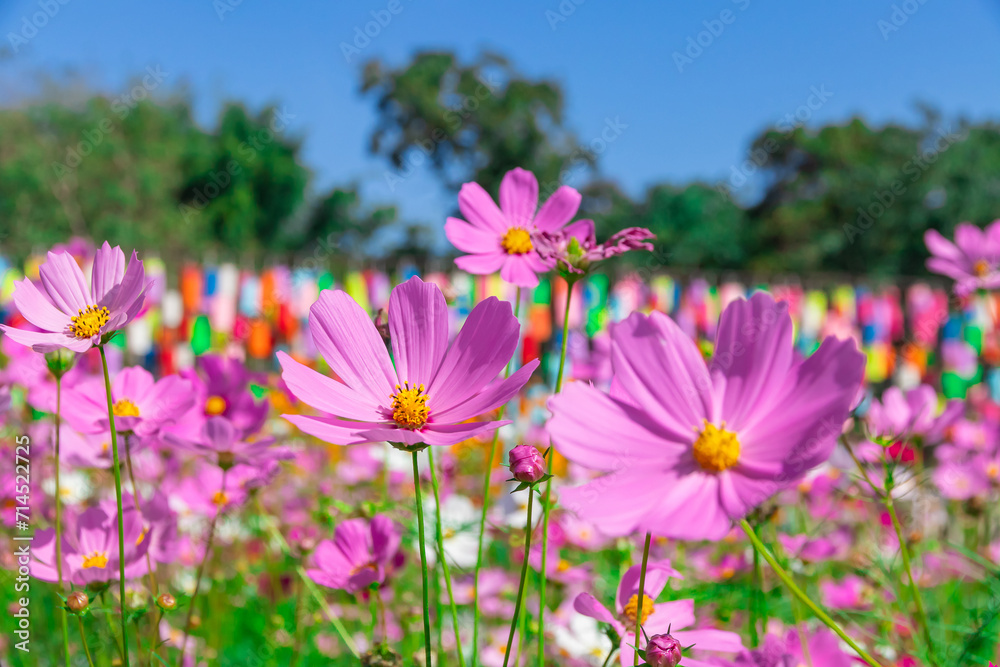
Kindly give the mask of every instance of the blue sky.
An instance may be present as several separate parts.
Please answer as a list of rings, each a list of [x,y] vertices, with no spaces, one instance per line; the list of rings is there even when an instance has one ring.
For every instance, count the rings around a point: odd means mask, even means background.
[[[627,126],[600,156],[601,171],[637,195],[652,183],[722,178],[745,157],[751,136],[807,103],[814,87],[830,95],[808,114],[808,124],[839,122],[859,113],[873,123],[918,121],[915,104],[922,101],[941,109],[947,117],[1000,118],[1000,0],[710,0],[702,2],[613,2],[609,0],[479,0],[358,0],[354,1],[172,0],[161,2],[58,0],[0,0],[0,45],[12,49],[10,33],[22,35],[25,22],[47,5],[53,17],[0,63],[0,104],[14,104],[39,90],[41,80],[74,72],[99,91],[121,93],[127,80],[151,65],[166,73],[166,87],[186,85],[194,95],[197,117],[210,127],[220,102],[238,98],[256,109],[268,103],[281,104],[295,117],[289,130],[304,137],[304,161],[316,174],[319,188],[356,180],[369,200],[398,203],[405,218],[437,223],[455,205],[428,172],[417,172],[392,193],[385,184],[386,164],[367,154],[367,140],[374,121],[373,102],[357,95],[361,62],[374,56],[399,65],[418,49],[446,47],[469,59],[486,48],[506,54],[524,75],[558,80],[565,92],[569,127],[585,142],[599,136],[609,117]],[[339,47],[394,1],[402,8],[350,64]],[[705,47],[679,70],[675,59],[708,27],[720,34],[700,36]]]

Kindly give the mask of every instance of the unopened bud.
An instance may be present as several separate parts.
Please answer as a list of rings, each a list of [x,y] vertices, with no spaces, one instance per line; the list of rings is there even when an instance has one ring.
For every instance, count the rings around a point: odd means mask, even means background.
[[[546,464],[544,459],[536,448],[530,445],[519,445],[512,449],[509,456],[511,473],[514,479],[523,483],[535,483],[542,479],[546,473]]]
[[[86,593],[79,591],[75,591],[70,593],[66,600],[66,605],[73,613],[79,613],[85,610],[89,604],[89,599]]]
[[[163,611],[170,611],[176,608],[176,599],[168,593],[163,593],[157,598],[156,603]]]
[[[650,638],[645,650],[645,661],[651,667],[676,667],[680,662],[682,658],[682,647],[679,641],[668,634],[659,634]]]
[[[58,379],[64,376],[74,365],[76,358],[76,353],[66,348],[59,348],[44,355],[49,371]]]

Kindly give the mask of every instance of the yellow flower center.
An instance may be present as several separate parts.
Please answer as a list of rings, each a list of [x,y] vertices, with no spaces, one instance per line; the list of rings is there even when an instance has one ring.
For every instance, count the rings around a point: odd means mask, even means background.
[[[139,409],[133,402],[128,399],[122,399],[113,404],[113,414],[117,417],[138,417],[140,413]]]
[[[101,569],[105,568],[108,562],[108,557],[106,552],[100,552],[94,551],[94,552],[83,557],[82,566],[85,569],[96,567]]]
[[[222,396],[214,395],[207,398],[204,408],[205,415],[216,416],[225,412],[227,405],[226,401]]]
[[[220,507],[223,506],[229,502],[229,498],[225,492],[220,490],[215,493],[212,497],[212,502]]]
[[[401,427],[413,430],[424,426],[428,419],[428,410],[426,406],[427,395],[423,384],[411,388],[408,382],[402,388],[396,384],[396,392],[392,397],[393,420]]]
[[[973,271],[976,276],[981,278],[985,276],[989,273],[990,269],[989,263],[984,259],[980,259],[975,262],[973,266]]]
[[[135,542],[135,545],[138,546],[142,543],[147,533],[147,529],[144,527],[142,531],[138,537]]]
[[[570,563],[564,559],[560,559],[557,565],[557,572],[563,572],[568,571],[571,567]]]
[[[634,629],[636,621],[638,608],[638,595],[636,594],[631,596],[624,608],[623,613],[627,622],[626,629]],[[654,601],[647,595],[643,595],[642,616],[639,624],[644,625],[654,609]]]
[[[109,310],[105,307],[99,307],[95,305],[87,308],[78,310],[78,315],[71,318],[70,330],[75,337],[79,339],[87,339],[99,334],[103,326],[107,324],[110,315]]]
[[[991,478],[995,479],[1000,477],[1000,464],[994,463],[987,464],[986,471],[987,475]]]
[[[501,242],[502,248],[506,253],[519,255],[528,253],[533,250],[533,246],[530,235],[525,229],[515,227],[508,230],[504,235]]]
[[[725,421],[720,428],[705,420],[705,427],[700,433],[693,445],[693,456],[702,469],[712,472],[721,472],[736,465],[740,454],[740,444],[735,433],[731,431],[725,430]]]

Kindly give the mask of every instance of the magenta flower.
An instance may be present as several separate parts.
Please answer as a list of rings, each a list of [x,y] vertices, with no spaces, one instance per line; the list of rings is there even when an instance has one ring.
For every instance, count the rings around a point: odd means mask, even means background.
[[[188,381],[173,375],[156,381],[150,372],[140,367],[129,367],[116,374],[111,384],[115,426],[118,432],[132,432],[140,436],[155,435],[162,427],[172,424],[190,408],[195,399]],[[94,378],[80,383],[65,392],[62,409],[66,420],[81,432],[88,433],[107,431],[109,425],[105,385],[103,378]]]
[[[533,241],[539,254],[543,259],[554,263],[563,271],[580,274],[586,273],[592,264],[634,250],[653,251],[653,245],[647,241],[656,238],[648,229],[635,227],[619,231],[602,244],[597,244],[593,220],[580,220],[559,230],[553,231],[540,231],[535,234]]]
[[[446,302],[438,287],[414,277],[393,289],[388,308],[394,368],[382,338],[369,316],[352,298],[342,291],[324,291],[310,310],[310,331],[318,348],[339,380],[320,375],[280,351],[277,355],[283,370],[283,379],[296,398],[332,416],[282,415],[304,432],[334,444],[350,445],[385,441],[407,445],[452,445],[511,422],[507,421],[467,421],[491,411],[510,400],[522,388],[539,362],[534,359],[505,380],[496,379],[513,355],[519,339],[519,325],[509,304],[492,297],[475,306],[456,338],[448,345],[448,315]]]
[[[937,392],[930,385],[922,385],[905,393],[897,387],[891,387],[884,392],[880,402],[873,400],[866,418],[871,435],[892,439],[907,440],[914,437],[920,437],[928,444],[935,444],[941,440],[946,429],[955,423],[962,415],[965,406],[961,400],[950,400],[939,414],[939,404]]]
[[[547,467],[545,461],[536,447],[529,445],[520,445],[513,448],[509,454],[510,470],[513,478],[522,483],[534,483],[539,481],[545,476]]]
[[[138,313],[143,304],[144,272],[142,263],[134,251],[126,269],[124,254],[118,245],[112,249],[106,241],[95,255],[90,286],[81,269],[72,256],[64,252],[48,252],[48,261],[40,266],[41,290],[26,278],[15,285],[13,300],[20,314],[40,331],[27,331],[4,325],[0,327],[12,340],[40,352],[47,352],[64,347],[77,352],[85,352],[128,324]]]
[[[680,574],[670,566],[669,560],[647,563],[647,569],[640,625],[650,637],[668,633],[685,647],[694,644],[697,650],[737,653],[744,649],[738,634],[712,629],[689,630],[695,623],[694,600],[688,599],[659,603],[655,601],[671,577],[680,578]],[[640,565],[633,565],[622,577],[617,591],[614,614],[591,594],[582,592],[574,600],[574,609],[579,613],[610,625],[621,639],[620,658],[622,666],[632,666],[634,659],[633,646],[637,646],[634,631],[638,608]],[[693,660],[687,660],[691,666],[706,664]]]
[[[797,361],[792,348],[792,323],[786,303],[776,303],[769,294],[757,293],[749,300],[736,300],[725,309],[719,324],[711,366],[707,366],[694,342],[664,313],[634,314],[612,328],[614,379],[610,396],[582,383],[571,383],[549,402],[553,415],[547,427],[559,452],[575,463],[610,473],[586,485],[560,491],[561,502],[609,535],[621,536],[643,531],[680,539],[722,539],[738,519],[830,456],[861,384],[866,361],[853,342],[827,338],[811,358]]]
[[[197,358],[196,367],[182,371],[180,375],[191,383],[195,396],[194,402],[188,413],[173,426],[169,427],[168,431],[182,437],[198,436],[207,419],[215,416],[224,417],[237,428],[243,439],[259,431],[267,417],[269,406],[268,401],[257,401],[249,389],[251,381],[266,385],[266,377],[260,377],[249,371],[239,359],[214,355],[204,355]]]
[[[802,650],[798,631],[793,629],[788,631],[784,639],[771,635],[766,636],[762,645],[755,650],[743,652],[733,664],[733,667],[794,667],[798,665],[806,664],[807,660]],[[840,649],[838,637],[828,630],[820,630],[808,636],[809,662],[814,667],[849,667],[856,663]]]
[[[538,232],[555,232],[568,223],[577,212],[581,199],[579,192],[569,186],[560,186],[537,212],[538,198],[538,184],[534,174],[523,169],[517,168],[505,174],[500,186],[498,207],[486,191],[476,183],[464,183],[459,194],[459,208],[466,220],[449,217],[445,226],[446,237],[458,249],[469,254],[455,259],[455,265],[471,274],[490,274],[499,270],[503,281],[522,287],[535,287],[538,283],[537,273],[546,273],[553,265],[541,258],[534,247],[532,236]]]
[[[956,281],[955,290],[958,295],[966,295],[978,289],[990,289],[1000,286],[1000,219],[990,224],[985,230],[969,223],[960,223],[955,230],[955,242],[948,241],[937,230],[927,230],[924,237],[926,245],[932,256],[927,261],[927,268],[932,271],[952,278]]]
[[[241,439],[240,433],[228,419],[221,417],[212,417],[206,421],[200,434],[191,438],[184,438],[168,433],[163,437],[166,441],[179,447],[196,453],[208,456],[222,468],[227,469],[235,464],[258,465],[280,458],[288,458],[290,454],[272,447],[275,441],[274,437],[262,437],[247,441]]]
[[[307,570],[308,576],[318,584],[352,593],[360,591],[375,583],[384,584],[387,570],[395,558],[401,544],[401,532],[394,522],[382,515],[375,515],[370,523],[362,519],[347,520],[337,526],[333,540],[325,540],[319,543],[313,556],[316,568]]]
[[[104,509],[93,507],[86,510],[64,528],[62,551],[64,565],[63,569],[64,577],[80,586],[117,581],[119,573],[118,522],[116,511],[108,515]],[[145,555],[150,543],[145,534],[142,518],[135,509],[125,509],[122,515],[125,535],[125,573],[127,578],[135,578],[147,574]],[[35,537],[36,543],[32,550],[34,559],[31,564],[31,574],[42,581],[54,582],[58,580],[55,555],[54,530],[45,529],[37,532]]]

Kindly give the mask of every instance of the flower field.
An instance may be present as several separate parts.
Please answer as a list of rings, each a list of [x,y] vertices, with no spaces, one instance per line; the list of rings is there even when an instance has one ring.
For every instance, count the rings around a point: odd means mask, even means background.
[[[581,194],[566,185],[541,198],[534,174],[518,168],[505,175],[496,198],[475,183],[465,183],[443,231],[461,254],[453,271],[403,274],[278,266],[254,273],[227,264],[168,267],[108,241],[96,247],[79,238],[5,272],[0,288],[1,570],[7,629],[0,637],[2,665],[230,665],[792,667],[984,667],[1000,656],[1000,302],[1000,226],[958,225],[953,239],[927,232],[934,281],[893,285],[693,278],[674,274],[645,229],[628,228],[598,240],[593,221],[576,219]],[[617,275],[605,262],[624,253],[640,257],[639,269]]]

